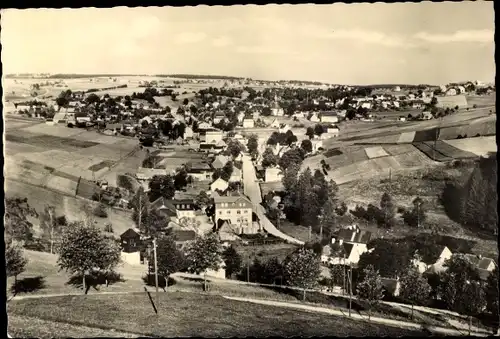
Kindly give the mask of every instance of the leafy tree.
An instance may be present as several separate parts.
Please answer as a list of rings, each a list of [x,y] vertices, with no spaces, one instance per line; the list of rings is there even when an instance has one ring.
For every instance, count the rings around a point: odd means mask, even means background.
[[[486,309],[496,317],[498,317],[499,313],[499,294],[498,273],[498,269],[496,266],[495,268],[488,277],[485,285]]]
[[[393,202],[392,203],[392,198],[387,192],[382,195],[382,196],[380,204],[380,224],[387,228],[391,228],[393,226],[395,222],[396,208]]]
[[[188,183],[188,175],[187,171],[183,168],[182,168],[175,174],[174,179],[174,186],[176,190],[180,190],[186,187]]]
[[[374,247],[372,251],[363,253],[360,257],[358,264],[358,268],[362,270],[369,266],[371,266],[379,272],[384,277],[391,278],[395,278],[405,272],[411,261],[412,257],[407,244],[403,242],[388,241],[385,239],[376,239],[379,241],[375,241],[368,244],[369,249],[370,248]]]
[[[330,265],[329,267],[329,271],[331,279],[332,285],[341,286],[345,289],[345,285],[347,277],[346,271],[346,267],[343,265],[335,264],[337,265]]]
[[[218,270],[223,261],[222,260],[222,247],[219,239],[216,233],[210,233],[202,237],[197,237],[194,242],[191,243],[187,250],[188,265],[188,271],[197,274],[205,273],[207,269]],[[203,274],[203,282],[204,290],[207,290],[206,279],[206,274]]]
[[[409,301],[412,306],[411,318],[413,319],[413,310],[414,304],[418,304],[426,302],[429,298],[431,290],[431,287],[428,282],[427,279],[422,276],[415,267],[409,267],[400,279],[400,296],[405,300]]]
[[[476,269],[464,255],[460,254],[454,254],[451,258],[446,261],[444,265],[447,269],[441,276],[441,287],[440,285],[441,298],[449,309],[454,311],[461,312],[465,301],[467,292],[466,288],[469,283],[476,282],[480,280]]]
[[[187,105],[189,102],[187,98],[186,97],[183,101],[183,105]]]
[[[291,191],[295,186],[297,184],[299,171],[300,171],[300,165],[294,163],[289,166],[284,170],[284,174],[282,180],[283,185],[285,189],[285,191],[287,191],[291,192]]]
[[[262,283],[272,284],[276,284],[277,279],[280,279],[280,284],[282,284],[283,278],[283,265],[277,257],[272,257],[264,263],[263,267],[263,271],[261,279]]]
[[[313,127],[309,126],[306,130],[306,135],[310,138],[308,139],[312,139],[314,136],[315,135],[315,131]]]
[[[337,219],[335,213],[336,208],[336,204],[334,200],[329,198],[325,203],[322,208],[322,216],[320,220],[321,232],[325,238],[329,238],[334,232],[337,225]]]
[[[200,205],[201,206],[208,206],[212,204],[213,204],[213,199],[210,197],[208,195],[205,191],[200,191],[194,200],[195,200],[196,204]]]
[[[266,148],[262,156],[262,165],[264,168],[276,166],[278,164],[279,158],[278,156],[274,154],[273,150],[270,148]]]
[[[93,213],[98,217],[102,218],[106,218],[108,215],[106,209],[106,205],[103,204],[103,203],[99,203],[94,209]]]
[[[230,140],[227,146],[227,147],[226,151],[234,158],[236,158],[240,153],[244,151],[244,147],[239,141],[235,140]]]
[[[119,245],[115,241],[104,236],[99,229],[92,227],[87,227],[82,223],[76,223],[66,228],[63,234],[58,251],[59,255],[58,264],[60,268],[73,273],[81,273],[83,281],[83,290],[87,293],[85,282],[85,278],[92,270],[97,269],[106,271],[111,270],[119,264],[121,257]]]
[[[341,202],[340,206],[336,208],[335,212],[340,216],[344,216],[348,210],[347,206],[345,202]]]
[[[50,244],[50,254],[54,253],[54,242],[59,241],[62,231],[62,226],[58,221],[55,212],[55,207],[47,205],[44,209],[43,213],[41,213],[39,218],[40,222],[40,227],[42,231],[42,237],[49,240]]]
[[[232,244],[230,247],[228,247],[223,251],[222,256],[226,266],[226,277],[230,277],[235,273],[239,272],[241,268],[242,262],[241,256],[238,253]]]
[[[306,294],[306,289],[310,289],[316,286],[321,272],[320,265],[320,261],[317,255],[311,250],[304,248],[300,248],[285,260],[284,267],[284,274],[286,283],[290,286],[298,287],[303,289],[303,300],[305,300]]]
[[[312,146],[312,142],[310,140],[306,139],[304,139],[303,141],[302,139],[301,146],[302,150],[306,153],[308,153],[312,152],[313,148]]]
[[[170,274],[174,273],[183,268],[184,267],[185,259],[183,253],[177,248],[174,237],[168,235],[166,236],[160,236],[157,240],[157,248],[156,252],[157,258],[157,270],[159,275],[165,279],[165,292],[168,287],[168,281]],[[150,258],[149,265],[154,265],[154,258]],[[150,268],[150,272],[155,269]]]
[[[402,217],[407,224],[414,227],[420,227],[425,222],[426,218],[426,207],[424,201],[419,196],[413,200],[413,208],[404,212]]]
[[[171,175],[154,175],[152,179],[150,180],[149,185],[149,190],[150,188],[149,195],[150,201],[154,201],[160,197],[164,197],[166,199],[172,199],[175,195],[175,188],[174,181]]]
[[[314,133],[319,136],[324,133],[324,129],[322,125],[318,124],[317,123],[314,127]]]
[[[30,217],[38,217],[38,213],[28,203],[27,198],[19,198],[5,198],[5,204],[4,225],[6,234],[15,240],[22,241],[28,241],[32,239],[33,235],[33,224],[27,219]]]
[[[369,320],[371,316],[371,310],[374,305],[378,304],[383,297],[383,286],[381,278],[379,272],[373,266],[369,265],[363,270],[363,279],[357,286],[357,294],[358,298],[367,301],[369,305]]]
[[[247,144],[247,148],[249,153],[253,156],[259,155],[258,154],[258,137],[256,134],[252,134],[248,139]]]
[[[290,146],[298,141],[297,135],[296,137],[291,130],[288,130],[285,134],[285,143],[289,146]]]
[[[300,164],[298,165],[302,164],[304,157],[303,151],[299,148],[294,148],[285,152],[281,157],[279,161],[279,165],[282,169],[286,169],[288,167],[293,163]]]
[[[17,276],[25,271],[25,267],[27,262],[23,255],[22,247],[11,240],[6,242],[5,257],[6,273],[8,277],[13,276],[17,283]]]

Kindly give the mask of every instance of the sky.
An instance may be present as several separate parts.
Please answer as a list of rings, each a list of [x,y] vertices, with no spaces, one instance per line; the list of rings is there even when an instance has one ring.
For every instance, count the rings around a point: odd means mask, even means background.
[[[4,73],[153,74],[173,74],[177,73],[239,76],[267,80],[308,80],[342,84],[442,84],[468,80],[493,81],[495,74],[494,49],[494,15],[493,2],[398,3],[311,5],[221,6],[116,8],[4,10],[1,17],[2,60]]]

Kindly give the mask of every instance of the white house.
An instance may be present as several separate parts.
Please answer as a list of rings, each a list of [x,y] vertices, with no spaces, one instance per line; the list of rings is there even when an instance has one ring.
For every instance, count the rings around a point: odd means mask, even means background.
[[[336,137],[339,135],[339,128],[336,126],[329,126],[327,129],[327,133],[331,138],[331,136]]]
[[[252,119],[244,119],[243,122],[243,128],[254,128],[254,120]]]
[[[245,117],[245,113],[241,112],[240,112],[237,117],[238,121],[238,123],[242,123],[243,122]]]
[[[331,244],[325,246],[322,253],[321,260],[324,263],[329,263],[334,265],[345,264],[351,264],[356,265],[359,261],[360,257],[363,253],[368,252],[367,244],[371,238],[371,232],[361,230],[356,226],[350,226],[347,228],[340,230],[336,237],[332,238]]]
[[[310,119],[311,122],[319,122],[320,120],[320,118],[319,118],[317,113],[313,113]]]
[[[207,143],[216,144],[221,141],[222,141],[223,137],[223,135],[222,131],[218,130],[214,130],[210,131],[206,131],[205,136],[205,142]]]
[[[372,103],[370,102],[363,102],[362,104],[361,102],[361,107],[367,109],[371,109],[372,107]]]
[[[265,171],[265,182],[274,182],[281,181],[283,177],[283,175],[281,169],[277,167],[272,167],[274,168],[267,168]]]
[[[453,253],[450,251],[448,247],[444,246],[444,247],[435,263],[431,265],[428,266],[426,272],[429,273],[437,273],[445,271],[446,269],[444,266],[445,262],[452,257]]]
[[[233,171],[230,177],[229,182],[241,182],[242,178],[242,172],[239,168],[235,167],[233,167]]]
[[[406,117],[402,116],[401,115],[398,119],[400,121],[404,121],[402,122],[406,121]]]
[[[271,110],[271,114],[274,116],[282,116],[284,115],[284,111],[283,108],[279,107],[273,107]]]
[[[287,131],[291,129],[291,127],[287,124],[280,124],[278,129],[279,133],[286,133]]]
[[[193,130],[191,127],[187,126],[186,127],[184,133],[184,139],[192,139],[194,135]]]
[[[455,88],[451,88],[447,90],[446,93],[447,96],[452,96],[457,95],[457,90]]]
[[[217,189],[223,192],[229,187],[228,182],[220,178],[219,178],[210,184],[210,188],[212,192],[215,192]]]
[[[394,91],[396,92],[400,92],[401,91],[401,87],[399,86],[395,86]]]
[[[339,121],[338,116],[336,112],[322,112],[321,115],[320,121],[323,123],[336,123]],[[311,120],[312,122],[312,119]]]

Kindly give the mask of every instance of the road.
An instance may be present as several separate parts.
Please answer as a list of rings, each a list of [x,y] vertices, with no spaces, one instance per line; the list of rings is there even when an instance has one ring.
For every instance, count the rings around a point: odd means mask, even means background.
[[[224,298],[232,300],[240,301],[273,306],[298,309],[315,312],[328,314],[336,316],[348,316],[342,311],[329,308],[313,306],[308,305],[276,301],[246,298],[230,297],[225,296]],[[415,323],[390,319],[375,317],[371,317],[369,321],[373,323],[377,323],[395,327],[406,328],[417,330],[426,330],[443,335],[452,335],[461,336],[465,334],[461,331],[448,328],[433,326],[427,326]],[[353,313],[351,315],[351,319],[367,321],[368,317]],[[487,336],[490,334],[486,332],[472,332],[471,335],[476,336]]]
[[[262,227],[270,234],[293,244],[302,245],[304,244],[304,242],[287,235],[277,229],[269,220],[266,216],[264,207],[261,205],[262,199],[260,186],[256,176],[255,168],[249,155],[244,155],[242,160],[243,162],[243,171],[244,193],[249,197],[253,204],[253,209],[259,220]]]

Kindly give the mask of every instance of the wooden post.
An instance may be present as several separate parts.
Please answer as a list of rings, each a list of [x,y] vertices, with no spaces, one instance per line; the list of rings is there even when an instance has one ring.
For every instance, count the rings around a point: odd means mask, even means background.
[[[159,300],[158,281],[158,275],[157,258],[156,239],[153,239],[154,260],[155,273],[155,277],[156,295],[156,308],[158,309],[159,304]]]
[[[350,262],[349,277],[349,317],[351,317],[352,299],[352,265]]]
[[[308,240],[311,241],[312,233],[311,234],[312,228],[310,225],[308,231],[309,231],[308,234]]]

